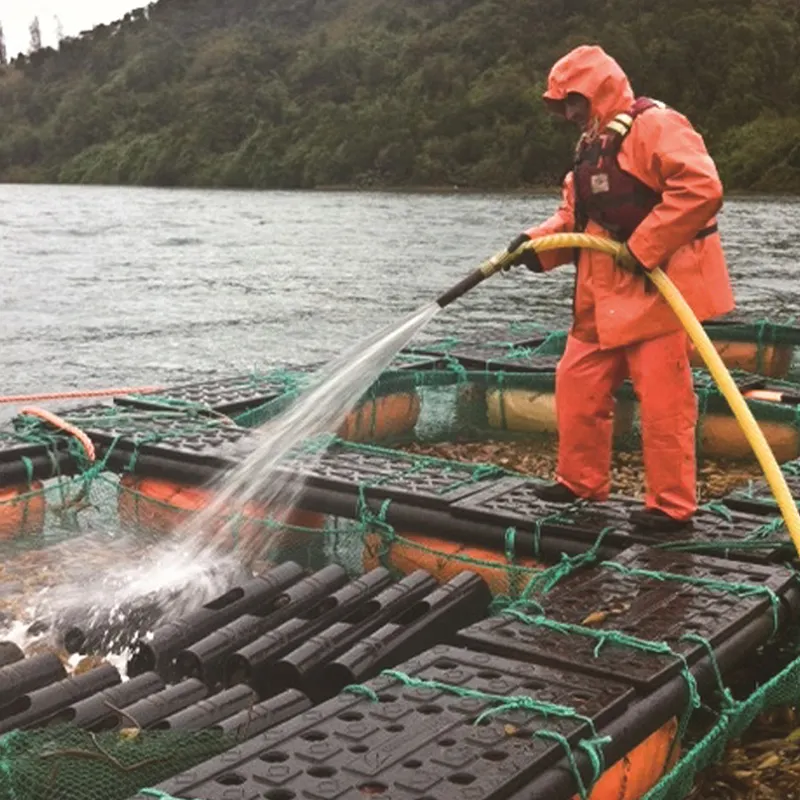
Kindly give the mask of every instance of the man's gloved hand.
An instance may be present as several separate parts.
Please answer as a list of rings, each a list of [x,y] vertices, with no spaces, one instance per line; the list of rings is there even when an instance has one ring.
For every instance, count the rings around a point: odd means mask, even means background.
[[[537,253],[532,249],[526,249],[511,259],[508,264],[504,267],[504,271],[508,271],[512,266],[523,265],[533,272],[543,272],[542,267]],[[520,233],[511,242],[507,248],[507,253],[512,253],[518,249],[521,245],[530,240],[530,236],[525,233]]]
[[[624,243],[619,252],[614,259],[616,266],[634,275],[645,275],[646,271],[643,266],[630,251],[626,243]]]

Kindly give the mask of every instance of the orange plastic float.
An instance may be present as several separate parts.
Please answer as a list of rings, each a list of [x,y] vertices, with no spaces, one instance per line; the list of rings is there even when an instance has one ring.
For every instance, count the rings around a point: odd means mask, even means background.
[[[533,575],[532,570],[544,570],[546,565],[531,558],[519,558],[510,563],[504,554],[497,551],[471,546],[461,543],[412,533],[398,532],[399,539],[390,543],[388,551],[381,560],[382,549],[386,546],[383,539],[376,533],[366,537],[363,559],[364,568],[368,571],[379,566],[389,566],[406,575],[418,569],[424,569],[441,583],[445,583],[463,571],[468,570],[480,575],[495,594],[513,594],[512,590],[520,591]],[[525,568],[526,571],[513,569],[513,567]]]
[[[494,389],[486,391],[487,418],[491,428],[520,432],[557,434],[557,415],[554,391],[548,392],[538,392],[527,389]],[[614,438],[624,437],[632,432],[633,428],[635,404],[631,400],[617,401],[614,419]]]
[[[791,368],[794,352],[794,345],[760,345],[756,342],[720,340],[712,340],[712,343],[728,369],[736,369],[759,374],[770,377],[781,378],[786,376]],[[690,361],[692,366],[702,368],[706,366],[700,354],[695,350],[691,353]],[[759,347],[761,352],[759,357]]]
[[[698,419],[698,438],[700,452],[706,456],[746,460],[751,461],[755,459],[752,447],[737,419],[731,414],[705,413]],[[777,461],[784,462],[797,458],[800,454],[800,431],[788,422],[776,422],[761,420],[758,424]]]
[[[373,442],[400,436],[413,430],[419,418],[421,405],[417,392],[386,395],[366,402],[347,416],[337,432],[342,439],[357,442]]]
[[[118,496],[118,513],[121,521],[148,530],[165,535],[175,532],[192,514],[207,507],[214,498],[214,491],[157,479],[125,475],[120,480],[120,490]],[[262,520],[274,519],[287,526],[320,529],[324,528],[326,518],[324,514],[297,509],[284,510],[251,503],[244,507],[244,520],[235,522],[232,532],[240,544],[248,544],[265,534],[265,526]],[[228,522],[228,511],[223,511],[212,535],[222,530]]]
[[[604,772],[589,794],[589,800],[638,800],[654,787],[662,777],[677,761],[680,751],[679,745],[672,747],[678,728],[678,721],[674,718],[642,742],[629,753]],[[580,800],[577,795],[572,800]]]
[[[0,540],[9,540],[28,535],[38,534],[43,531],[45,518],[46,506],[42,482],[35,481],[30,484],[23,484],[0,489]]]

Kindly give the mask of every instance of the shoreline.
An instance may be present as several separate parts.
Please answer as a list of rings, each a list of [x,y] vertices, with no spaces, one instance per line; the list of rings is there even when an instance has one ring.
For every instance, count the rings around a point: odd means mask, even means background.
[[[323,185],[311,187],[251,187],[215,185],[174,185],[95,182],[87,183],[56,182],[31,180],[27,181],[0,179],[0,187],[27,186],[73,187],[131,189],[193,190],[239,192],[303,192],[369,194],[369,193],[435,195],[449,196],[460,195],[489,195],[551,197],[560,195],[560,186],[523,186],[504,188],[490,187],[417,185],[403,186],[386,185],[366,186],[345,184],[339,185]],[[755,191],[744,189],[725,190],[725,199],[761,199],[795,201],[800,202],[800,193]]]

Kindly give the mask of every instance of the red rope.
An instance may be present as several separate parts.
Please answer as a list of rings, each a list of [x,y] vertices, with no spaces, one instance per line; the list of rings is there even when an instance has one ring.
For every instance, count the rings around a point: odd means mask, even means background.
[[[94,462],[96,458],[95,449],[91,440],[86,433],[52,412],[46,410],[33,407],[25,407],[18,413],[37,417],[70,434],[76,438],[83,447],[90,462]]]
[[[50,393],[24,395],[0,396],[0,404],[30,402],[57,399],[82,398],[130,394],[144,394],[162,391],[164,387],[126,387],[118,388]]]

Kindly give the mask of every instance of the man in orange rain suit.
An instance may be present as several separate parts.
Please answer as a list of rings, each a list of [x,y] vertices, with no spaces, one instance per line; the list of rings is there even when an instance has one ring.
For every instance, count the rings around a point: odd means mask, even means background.
[[[597,46],[579,46],[558,61],[551,70],[544,99],[551,109],[582,128],[573,169],[564,179],[561,205],[549,220],[518,235],[507,248],[513,253],[525,239],[553,233],[580,231],[625,242],[618,258],[592,250],[556,250],[537,254],[525,249],[512,261],[539,272],[576,260],[573,322],[556,376],[559,453],[555,482],[540,488],[542,498],[565,503],[579,498],[601,501],[608,498],[615,389],[629,376],[639,399],[647,490],[644,509],[633,512],[632,523],[656,530],[678,529],[689,523],[697,509],[695,443],[697,408],[689,360],[691,343],[676,315],[644,273],[657,266],[666,271],[701,322],[734,309],[734,300],[716,221],[724,189],[702,139],[685,117],[657,101],[635,97],[628,79],[618,63]]]

